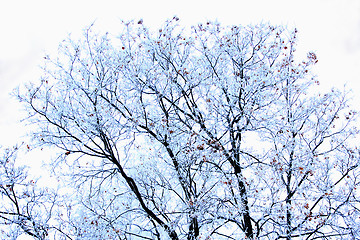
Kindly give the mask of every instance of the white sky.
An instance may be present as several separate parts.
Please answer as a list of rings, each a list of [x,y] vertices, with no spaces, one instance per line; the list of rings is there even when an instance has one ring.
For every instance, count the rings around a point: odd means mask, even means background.
[[[305,56],[307,51],[315,51],[319,59],[319,63],[315,70],[323,87],[327,88],[334,86],[340,87],[347,82],[349,88],[353,89],[356,100],[360,101],[360,0],[207,0],[180,0],[176,1],[168,0],[96,0],[0,0],[0,145],[7,146],[21,142],[20,137],[25,134],[26,130],[18,121],[20,117],[20,106],[7,94],[18,85],[38,78],[41,73],[38,67],[45,52],[54,53],[59,42],[71,32],[78,33],[87,25],[96,20],[96,26],[112,33],[116,34],[116,27],[120,19],[143,19],[145,25],[156,28],[167,19],[177,15],[183,25],[190,25],[209,20],[217,20],[224,24],[245,24],[266,21],[275,24],[286,24],[292,27],[296,26],[299,31],[298,54]],[[360,110],[360,104],[356,106]]]
[[[320,62],[315,70],[323,87],[337,86],[341,87],[346,81],[356,96],[360,90],[360,0],[220,0],[216,1],[210,0],[205,1],[189,0],[174,1],[170,0],[138,0],[134,1],[112,0],[93,1],[89,0],[0,0],[0,145],[6,146],[20,142],[19,137],[24,134],[24,129],[18,123],[20,108],[14,99],[9,98],[8,94],[13,88],[22,83],[37,79],[41,73],[38,67],[45,52],[54,53],[59,42],[71,32],[78,33],[87,25],[96,20],[96,26],[115,34],[119,19],[144,19],[144,24],[153,27],[157,27],[167,19],[177,15],[185,26],[209,20],[218,20],[223,24],[241,24],[256,23],[262,21],[269,21],[274,24],[285,24],[298,27],[299,33],[299,40],[298,53],[304,56],[307,51],[314,50],[317,54]]]

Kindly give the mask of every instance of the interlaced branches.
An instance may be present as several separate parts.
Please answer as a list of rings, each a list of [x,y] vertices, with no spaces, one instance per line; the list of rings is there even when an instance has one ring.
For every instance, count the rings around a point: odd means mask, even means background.
[[[39,85],[30,85],[17,96],[28,108],[30,119],[37,127],[33,139],[41,144],[57,146],[64,151],[61,161],[72,167],[73,181],[82,187],[78,210],[80,217],[94,219],[76,228],[77,236],[88,238],[95,233],[103,238],[129,239],[133,237],[145,239],[277,239],[339,237],[350,239],[356,237],[358,226],[358,151],[351,139],[359,133],[353,126],[356,112],[348,109],[346,95],[336,90],[324,95],[312,95],[307,92],[317,82],[310,73],[311,66],[317,62],[316,54],[310,52],[307,59],[299,63],[294,60],[297,32],[265,24],[226,27],[210,22],[182,30],[175,17],[156,32],[152,32],[141,23],[124,23],[121,34],[116,38],[94,34],[92,28],[86,29],[83,39],[78,42],[68,39],[62,44],[58,59],[46,57],[45,75]],[[104,205],[95,204],[100,198]],[[92,194],[96,184],[97,194]]]

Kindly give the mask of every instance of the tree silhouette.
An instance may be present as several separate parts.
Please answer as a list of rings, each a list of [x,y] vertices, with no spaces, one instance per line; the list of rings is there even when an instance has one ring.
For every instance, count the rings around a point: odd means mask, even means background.
[[[39,145],[56,146],[64,151],[56,163],[65,168],[77,189],[78,208],[71,211],[76,227],[75,235],[88,239],[95,237],[125,239],[294,239],[354,239],[359,237],[359,171],[358,166],[359,152],[353,139],[359,134],[354,125],[356,113],[348,108],[347,94],[336,90],[321,95],[316,88],[318,81],[311,73],[311,66],[318,61],[315,53],[310,52],[305,60],[299,62],[294,59],[297,30],[289,31],[282,27],[263,24],[251,26],[224,26],[210,22],[187,29],[178,25],[178,17],[166,22],[156,33],[143,26],[143,21],[124,23],[118,37],[93,33],[93,27],[86,29],[83,38],[77,41],[68,38],[61,44],[58,58],[47,57],[41,82],[27,85],[25,89],[19,90],[18,97],[28,109],[29,119],[36,127],[33,133],[34,139]]]

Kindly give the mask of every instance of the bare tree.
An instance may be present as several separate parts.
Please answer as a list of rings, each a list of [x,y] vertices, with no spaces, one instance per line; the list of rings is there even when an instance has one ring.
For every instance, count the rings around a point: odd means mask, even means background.
[[[358,133],[354,126],[356,112],[349,109],[346,94],[336,90],[320,95],[315,87],[318,82],[310,72],[311,66],[318,61],[315,53],[310,52],[304,61],[295,61],[296,32],[264,24],[252,26],[234,26],[224,27],[217,23],[207,23],[182,30],[176,17],[155,32],[151,32],[141,21],[125,23],[118,37],[95,34],[92,27],[85,30],[83,38],[78,41],[68,39],[61,44],[58,58],[45,57],[44,76],[39,84],[30,84],[17,95],[27,108],[32,122],[36,125],[34,140],[41,145],[56,146],[64,151],[56,163],[66,167],[67,172],[79,192],[76,198],[80,204],[70,217],[77,221],[75,235],[90,240],[96,231],[97,236],[120,239],[294,239],[355,239],[359,237],[359,171],[358,166],[359,152],[353,139]]]

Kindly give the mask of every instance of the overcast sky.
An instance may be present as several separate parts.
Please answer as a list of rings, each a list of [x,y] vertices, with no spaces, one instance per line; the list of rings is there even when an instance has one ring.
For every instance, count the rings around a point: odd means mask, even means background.
[[[115,34],[120,19],[143,19],[145,25],[155,28],[167,19],[177,15],[183,25],[190,25],[209,20],[217,20],[224,24],[244,24],[255,23],[263,21],[275,24],[283,24],[299,29],[299,37],[298,54],[305,56],[306,51],[315,51],[319,59],[319,63],[315,70],[323,87],[327,88],[333,86],[341,87],[344,83],[348,82],[348,87],[353,89],[355,95],[359,100],[360,83],[360,0],[300,0],[296,1],[288,0],[231,0],[206,1],[188,0],[174,1],[138,0],[134,1],[110,0],[95,1],[87,0],[64,0],[60,1],[46,0],[0,0],[0,145],[14,144],[20,141],[19,137],[24,134],[24,129],[18,124],[20,106],[7,95],[13,88],[22,83],[37,79],[41,73],[38,67],[45,52],[54,53],[59,42],[71,32],[77,34],[86,26],[96,20],[96,26],[100,28]]]

